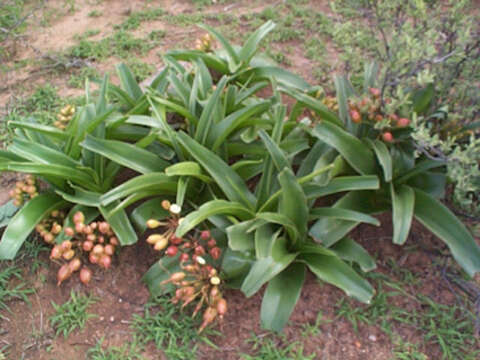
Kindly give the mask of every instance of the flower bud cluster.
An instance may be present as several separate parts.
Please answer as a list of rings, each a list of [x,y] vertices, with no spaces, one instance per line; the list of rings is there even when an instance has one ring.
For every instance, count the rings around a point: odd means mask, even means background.
[[[197,38],[195,42],[195,49],[200,51],[207,52],[212,52],[213,48],[214,42],[210,34],[207,33],[200,38]]]
[[[38,224],[35,229],[42,239],[48,244],[54,244],[55,239],[57,235],[61,232],[63,228],[61,224],[63,224],[65,217],[65,212],[56,210],[51,212],[50,216],[45,219]]]
[[[60,112],[57,116],[57,121],[54,122],[54,126],[62,130],[64,130],[67,126],[70,121],[73,117],[75,113],[75,107],[69,104],[62,108]]]
[[[91,279],[92,271],[85,266],[81,269],[82,261],[86,262],[85,258],[92,264],[96,264],[102,268],[107,269],[111,266],[112,258],[119,243],[109,224],[103,221],[92,222],[88,224],[84,224],[85,218],[83,213],[79,211],[74,214],[73,219],[74,227],[64,227],[64,234],[72,239],[66,240],[52,248],[50,258],[54,260],[64,259],[70,263],[62,265],[57,275],[58,281],[58,286],[63,281],[69,278],[75,271],[80,270],[80,276],[80,280],[87,285]]]
[[[16,184],[15,189],[12,189],[9,193],[10,198],[12,198],[15,206],[18,207],[22,206],[25,202],[37,196],[38,196],[38,189],[35,177],[29,174],[25,177],[24,181],[17,181]]]

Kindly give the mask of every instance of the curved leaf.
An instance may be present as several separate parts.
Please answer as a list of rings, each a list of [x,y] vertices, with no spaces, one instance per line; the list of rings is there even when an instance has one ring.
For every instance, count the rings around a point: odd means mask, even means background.
[[[183,237],[186,233],[194,228],[194,227],[210,217],[216,215],[233,215],[241,219],[253,218],[253,214],[249,209],[242,205],[242,204],[224,200],[212,200],[199,207],[198,210],[194,211],[187,215],[178,227],[175,234],[179,237]]]
[[[320,197],[345,191],[362,190],[377,190],[381,186],[377,176],[367,175],[362,176],[345,176],[332,179],[327,185],[321,185],[308,183],[302,186],[308,199],[315,199]]]
[[[368,143],[374,151],[379,162],[383,170],[384,176],[386,182],[391,182],[393,175],[393,171],[392,158],[387,147],[384,142],[377,140],[373,140],[367,139]]]
[[[327,207],[325,208],[315,208],[310,211],[309,220],[312,220],[325,217],[358,222],[362,222],[377,226],[381,225],[380,224],[379,220],[373,217],[368,215],[361,212],[345,209],[339,208]]]
[[[147,229],[146,223],[149,219],[153,219],[160,220],[167,217],[171,214],[161,206],[162,199],[158,198],[154,198],[147,201],[143,203],[137,207],[133,210],[130,216],[132,221],[134,225],[141,234]]]
[[[391,193],[392,205],[393,239],[393,243],[401,245],[404,244],[407,239],[409,233],[414,212],[415,196],[413,189],[407,186],[403,185],[398,188],[398,193],[392,184],[390,188]]]
[[[272,159],[275,166],[279,172],[286,168],[290,168],[289,162],[285,154],[282,149],[278,146],[266,132],[261,129],[258,134],[263,142],[266,149],[269,153]]]
[[[145,274],[142,278],[142,280],[147,286],[152,296],[158,296],[173,292],[176,288],[172,283],[161,285],[162,282],[168,279],[173,273],[181,271],[179,259],[179,254],[174,257],[162,257],[159,261],[155,262]]]
[[[471,235],[461,221],[456,218],[454,214],[447,208],[437,200],[425,193],[419,190],[415,190],[415,206],[414,213],[416,218],[433,233],[446,243],[450,249],[454,258],[459,264],[469,275],[473,277],[475,273],[480,271],[480,249]]]
[[[261,324],[264,329],[280,332],[286,324],[300,296],[305,278],[305,265],[300,263],[294,263],[272,279],[270,281],[263,296],[261,308]]]
[[[53,211],[63,208],[67,205],[67,202],[57,195],[50,193],[45,194],[41,194],[27,202],[16,214],[10,221],[4,233],[0,242],[0,260],[12,260],[28,236],[39,222]]]
[[[307,231],[308,211],[307,200],[302,188],[298,181],[291,170],[285,169],[279,174],[278,179],[281,186],[280,204],[279,208],[280,212],[288,218],[290,218],[295,225],[301,238],[305,235]],[[294,233],[289,235],[294,236]]]
[[[376,268],[376,264],[374,260],[365,249],[351,238],[346,237],[335,244],[332,247],[328,248],[335,253],[342,259],[348,261],[356,262],[361,268],[365,272],[371,271]]]
[[[248,231],[254,224],[256,220],[248,220],[230,226],[226,229],[228,240],[228,244],[229,248],[235,251],[253,251],[255,248],[255,237],[253,232]]]
[[[269,32],[273,30],[276,26],[274,22],[270,20],[264,24],[253,33],[251,34],[238,54],[239,60],[245,64],[249,63],[251,58],[253,57],[257,50],[260,42]]]
[[[191,161],[183,161],[185,162],[180,162],[170,166],[164,170],[167,176],[190,176],[198,178],[204,182],[209,183],[213,180],[205,174],[198,163]]]
[[[99,209],[102,215],[105,219],[110,225],[113,231],[118,238],[119,242],[122,246],[129,245],[133,244],[137,242],[137,236],[124,210],[120,210],[116,211],[113,215],[110,214],[111,210],[116,206],[116,203],[112,203],[107,206],[100,206]]]

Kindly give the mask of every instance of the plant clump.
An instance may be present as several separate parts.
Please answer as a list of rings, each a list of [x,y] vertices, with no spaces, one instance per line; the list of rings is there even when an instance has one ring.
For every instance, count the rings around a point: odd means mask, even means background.
[[[23,181],[16,182],[15,189],[12,189],[9,194],[10,198],[13,199],[13,202],[16,207],[20,207],[34,197],[38,196],[38,186],[35,176],[28,174]]]
[[[88,267],[81,265],[87,262],[95,264],[106,270],[111,267],[112,258],[119,243],[117,238],[108,223],[104,221],[95,221],[88,224],[84,224],[85,218],[83,213],[79,211],[74,214],[73,219],[74,227],[64,227],[64,234],[71,238],[54,246],[51,251],[50,258],[53,260],[66,260],[68,263],[63,264],[57,273],[58,285],[69,278],[74,272],[79,271],[79,276],[82,283],[87,284],[91,281],[92,273]]]

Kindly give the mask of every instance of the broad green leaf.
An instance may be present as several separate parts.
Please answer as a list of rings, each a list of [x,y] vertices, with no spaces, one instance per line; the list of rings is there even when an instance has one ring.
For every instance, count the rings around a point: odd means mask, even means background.
[[[55,192],[61,196],[67,201],[72,203],[84,205],[85,206],[96,207],[100,205],[100,198],[101,194],[97,192],[94,192],[83,189],[81,187],[74,185],[70,183],[69,186],[74,190],[73,194],[63,191],[59,189],[55,189]]]
[[[374,151],[377,158],[383,170],[384,177],[386,182],[391,182],[393,175],[393,169],[392,158],[388,149],[384,142],[377,140],[373,140],[367,139],[368,143]]]
[[[417,114],[421,114],[428,110],[429,106],[434,95],[434,85],[431,83],[426,86],[426,87],[415,92],[412,97],[413,103],[412,105],[414,110]]]
[[[137,100],[144,94],[141,89],[135,80],[135,77],[125,64],[120,64],[116,66],[117,74],[120,80],[121,84],[123,88],[128,94],[132,99]]]
[[[231,250],[238,251],[253,251],[255,248],[255,236],[253,232],[248,231],[254,224],[256,220],[248,220],[230,226],[226,229],[228,240],[228,245]]]
[[[9,121],[8,124],[10,127],[26,129],[35,131],[51,137],[57,139],[64,141],[72,136],[68,133],[55,127],[47,125],[34,123],[30,122],[20,121]]]
[[[363,213],[356,211],[346,209],[329,207],[322,208],[318,207],[310,210],[309,220],[313,220],[321,218],[332,218],[351,221],[358,222],[362,222],[377,226],[381,225],[380,224],[379,220],[373,217]]]
[[[141,175],[127,181],[103,195],[102,194],[101,201],[102,205],[107,205],[115,201],[126,197],[139,191],[152,190],[158,190],[159,194],[164,194],[168,195],[172,194],[176,194],[176,188],[177,186],[176,181],[172,181],[172,178],[163,173],[150,173]]]
[[[361,267],[362,271],[367,272],[372,270],[376,268],[376,264],[374,260],[364,248],[352,239],[348,237],[346,237],[339,241],[330,248],[333,252],[337,254],[340,258],[346,261],[350,261],[355,262]]]
[[[61,209],[67,206],[67,202],[57,195],[50,193],[41,194],[27,202],[16,214],[10,221],[3,234],[0,244],[0,260],[10,260],[14,259],[16,254],[28,236],[39,222],[55,210]]]
[[[272,255],[272,250],[273,246],[278,238],[280,232],[278,231],[274,233],[273,229],[271,225],[267,223],[266,224],[260,223],[261,224],[255,223],[255,252],[257,260],[259,259],[266,258]]]
[[[214,69],[222,74],[227,74],[229,70],[226,62],[222,59],[217,56],[198,50],[173,50],[168,52],[165,58],[171,58],[182,61],[193,61],[197,59],[201,59],[207,66]]]
[[[275,23],[270,20],[264,24],[253,33],[251,34],[238,54],[239,60],[245,64],[248,64],[258,49],[259,44],[262,39],[271,31],[276,27]]]
[[[293,262],[297,255],[297,253],[288,253],[286,246],[286,238],[277,238],[272,248],[272,255],[268,257],[260,259],[254,262],[249,272],[242,285],[241,290],[247,297],[249,297],[256,293],[263,285],[285,269]]]
[[[393,239],[393,243],[403,245],[407,239],[409,233],[414,212],[415,200],[415,194],[412,188],[403,184],[395,190],[393,183],[390,187],[392,204]]]
[[[214,153],[204,147],[188,136],[186,133],[181,132],[177,134],[177,138],[179,141],[187,150],[192,157],[201,164],[204,169],[208,172],[225,194],[229,200],[240,203],[253,210],[256,200],[254,196],[250,191],[244,182],[237,173],[230,168],[225,162]]]
[[[283,214],[279,213],[271,212],[260,212],[256,214],[256,218],[263,221],[267,223],[272,223],[276,224],[281,225],[286,229],[288,233],[291,237],[294,242],[298,239],[299,235],[297,228],[294,222],[289,218]]]
[[[364,76],[363,91],[366,93],[369,89],[370,88],[375,87],[376,82],[378,74],[379,66],[377,62],[374,61],[369,63],[365,63],[364,68]]]
[[[445,194],[447,178],[446,174],[437,172],[424,172],[409,179],[405,184],[413,188],[418,189],[426,193],[435,198],[439,199],[444,198]]]
[[[345,76],[335,76],[334,80],[336,91],[337,100],[339,107],[339,114],[340,118],[348,129],[352,132],[354,125],[351,121],[348,109],[348,98],[355,94],[350,83]]]
[[[475,273],[480,271],[480,249],[467,229],[457,217],[447,208],[437,200],[425,193],[419,190],[415,190],[415,204],[414,215],[421,223],[448,245],[455,259],[468,275],[473,277]]]
[[[303,238],[307,231],[308,211],[307,200],[302,188],[292,171],[288,169],[285,169],[278,175],[278,179],[281,186],[280,205],[279,207],[280,213],[291,219],[298,231],[300,238]],[[290,236],[294,236],[294,234],[290,234]]]
[[[374,290],[366,280],[360,276],[349,266],[337,257],[333,256],[317,254],[303,254],[300,259],[304,260],[309,268],[317,277],[326,282],[336,286],[344,291],[349,296],[351,296],[362,302],[369,304],[374,294]]]
[[[265,131],[259,130],[259,135],[264,144],[265,147],[269,154],[272,159],[275,166],[279,172],[287,168],[291,168],[288,160],[281,148],[275,143]]]
[[[196,210],[187,215],[178,227],[175,234],[179,237],[183,237],[186,233],[202,222],[215,215],[232,215],[244,220],[254,217],[253,214],[249,209],[242,205],[242,204],[224,200],[212,200],[202,205]]]
[[[316,125],[312,132],[312,134],[329,145],[337,150],[354,169],[363,175],[374,174],[376,173],[374,155],[370,149],[357,138],[334,124],[325,121]]]
[[[293,263],[286,269],[272,279],[270,281],[263,296],[261,310],[261,323],[263,328],[279,332],[284,328],[300,296],[305,278],[305,265],[300,263]]]
[[[414,167],[409,170],[396,179],[395,178],[395,183],[399,184],[404,183],[410,179],[419,175],[423,174],[429,170],[445,166],[446,164],[445,162],[432,160],[428,159],[424,159],[416,163]]]
[[[129,220],[125,211],[121,210],[116,211],[114,215],[110,215],[111,210],[116,206],[115,202],[105,206],[100,206],[99,209],[101,213],[105,220],[109,223],[118,239],[120,244],[123,246],[133,244],[137,242],[137,236]]]
[[[364,190],[379,190],[380,184],[377,176],[369,175],[363,176],[345,176],[332,179],[328,184],[323,186],[313,183],[308,183],[302,186],[308,199],[315,199],[320,197],[345,191]]]
[[[13,204],[14,200],[11,200],[6,203],[0,206],[0,228],[2,228],[6,226],[14,215],[18,210],[19,208],[17,207]]]
[[[228,248],[225,251],[221,267],[225,279],[228,279],[228,285],[236,288],[240,288],[242,282],[245,277],[248,273],[254,260],[253,256],[250,255],[245,252],[235,251]],[[234,281],[238,279],[240,281]]]
[[[161,171],[170,164],[161,158],[146,150],[131,144],[113,140],[102,140],[88,135],[82,143],[81,142],[82,147],[99,154],[117,163],[144,174],[146,173],[157,172]]]
[[[222,34],[221,34],[213,28],[205,24],[201,24],[198,26],[207,31],[213,35],[219,42],[225,51],[227,52],[228,56],[229,71],[233,73],[237,70],[240,64],[240,60],[237,53],[227,39],[224,38]]]
[[[269,80],[273,78],[278,84],[303,91],[309,90],[310,86],[304,79],[297,75],[289,71],[276,66],[255,66],[248,69],[241,74],[241,79],[248,79],[252,78],[256,81],[261,79],[262,80]]]
[[[153,219],[160,220],[167,217],[171,214],[161,206],[161,202],[165,199],[161,198],[155,198],[144,202],[133,210],[130,216],[134,226],[141,233],[145,232],[147,228],[146,223],[149,219]]]
[[[165,169],[165,173],[169,176],[192,176],[197,178],[203,181],[208,183],[213,180],[203,172],[199,164],[195,162],[191,161],[183,161],[185,162],[180,162],[170,166]]]

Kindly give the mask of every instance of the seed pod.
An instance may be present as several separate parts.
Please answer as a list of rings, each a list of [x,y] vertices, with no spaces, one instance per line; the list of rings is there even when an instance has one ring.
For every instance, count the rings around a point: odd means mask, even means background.
[[[210,307],[208,307],[205,311],[203,317],[203,321],[199,329],[199,333],[203,331],[207,325],[214,321],[214,320],[217,315],[217,309]]]
[[[91,243],[95,242],[96,238],[96,235],[94,234],[91,234],[87,235],[86,239],[89,241],[93,242]]]
[[[83,233],[83,232],[85,225],[83,223],[77,222],[79,223],[75,223],[75,232],[80,233],[78,234]]]
[[[383,120],[383,116],[379,114],[378,113],[375,117],[375,121],[377,122],[381,122]]]
[[[369,88],[369,92],[375,97],[379,97],[381,93],[380,89],[376,88]]]
[[[210,248],[212,248],[216,246],[216,240],[212,238],[213,239],[211,239],[207,242],[207,246]]]
[[[210,278],[210,283],[215,286],[215,285],[219,285],[221,281],[220,278],[216,277],[218,276],[212,276],[214,277]]]
[[[81,282],[86,285],[91,281],[92,273],[90,269],[86,267],[83,267],[80,271],[79,277]]]
[[[219,299],[216,307],[217,311],[218,314],[221,319],[226,313],[227,311],[227,303],[225,299],[221,298],[222,299]]]
[[[176,235],[172,235],[169,240],[170,240],[170,242],[174,245],[180,245],[183,241],[183,239],[175,236]]]
[[[180,256],[179,260],[181,261],[179,262],[185,262],[189,260],[189,255],[186,253],[182,253]]]
[[[65,235],[68,236],[73,236],[75,232],[74,233],[74,229],[70,227],[66,227],[64,230]]]
[[[162,208],[166,210],[169,210],[171,205],[170,201],[166,200],[163,200],[161,203]]]
[[[102,255],[104,253],[104,249],[103,245],[98,244],[94,246],[92,250],[92,253],[96,255]]]
[[[63,258],[67,260],[68,260],[72,259],[75,255],[75,251],[72,249],[68,250],[63,253]]]
[[[81,211],[77,211],[74,215],[73,217],[73,221],[75,224],[80,223],[84,223],[85,218],[83,213]]]
[[[209,253],[214,260],[216,260],[220,258],[221,254],[221,249],[218,247],[213,247],[213,248],[209,250]]]
[[[72,247],[72,242],[68,240],[64,241],[60,244],[60,250],[63,252],[65,252],[71,249]]]
[[[99,265],[104,268],[107,269],[111,266],[111,257],[107,255],[103,255],[99,260]]]
[[[111,236],[109,240],[110,244],[115,245],[113,246],[118,246],[119,244],[118,240],[115,236]]]
[[[98,243],[102,244],[106,241],[105,240],[104,236],[98,236],[97,241],[98,239]]]
[[[361,116],[359,112],[355,110],[351,110],[350,112],[350,116],[353,122],[356,123],[360,123],[361,121]]]
[[[389,143],[393,142],[393,136],[390,132],[386,132],[382,134],[382,138],[384,142],[389,142]]]
[[[62,257],[62,252],[59,246],[57,245],[52,248],[50,256],[50,259],[60,259],[61,255]]]
[[[82,245],[82,249],[87,252],[91,251],[94,245],[93,242],[86,240],[88,241],[84,241]]]
[[[397,120],[397,126],[400,127],[405,127],[409,126],[410,122],[410,120],[406,118],[401,118]]]
[[[210,239],[211,235],[210,231],[206,230],[205,230],[203,231],[202,231],[200,236],[202,240],[206,240]]]
[[[93,230],[90,225],[87,225],[83,227],[83,233],[87,235],[93,234]]]
[[[51,233],[46,233],[43,237],[45,242],[49,244],[52,244],[54,241],[54,235]]]
[[[82,263],[81,263],[80,259],[76,258],[73,258],[68,264],[69,267],[72,272],[78,271],[80,268]]]
[[[89,260],[92,264],[96,264],[98,263],[100,258],[99,255],[97,255],[92,252],[90,252],[89,256]]]
[[[154,219],[150,219],[148,220],[147,220],[146,224],[148,228],[153,229],[154,229],[160,226],[161,224],[162,226],[162,223]]]
[[[186,274],[183,272],[176,272],[172,274],[169,279],[170,281],[176,283],[181,281],[185,278]]]
[[[200,245],[195,247],[194,251],[197,256],[201,256],[205,254],[205,250],[202,245],[201,247]]]
[[[72,272],[68,264],[65,264],[61,266],[57,274],[57,286],[58,286],[64,281],[70,277]]]
[[[105,250],[105,254],[111,256],[114,254],[115,248],[113,245],[109,244],[106,244],[104,250]]]
[[[167,247],[168,244],[168,240],[164,237],[161,238],[161,239],[157,241],[154,245],[154,250],[159,251],[160,251]]]
[[[165,254],[170,257],[175,257],[178,252],[178,247],[173,245],[171,246],[170,246],[166,249]]]
[[[60,224],[56,223],[55,222],[52,226],[51,232],[54,234],[59,234],[61,232],[62,228],[62,226]]]
[[[151,244],[152,245],[156,244],[156,243],[162,239],[164,239],[164,236],[160,234],[153,234],[146,238],[147,243]]]
[[[98,228],[101,233],[106,234],[110,231],[110,225],[106,222],[101,222],[98,224]]]
[[[189,265],[186,265],[182,268],[186,271],[192,273],[196,272],[199,269],[197,265],[187,264]]]
[[[200,256],[194,255],[195,257],[194,262],[195,260],[198,264],[202,265],[205,265],[206,263],[205,259],[204,258]],[[193,257],[192,258],[193,260]]]
[[[177,215],[180,214],[181,210],[181,207],[177,204],[171,204],[171,207],[170,205],[169,211],[173,214]]]

